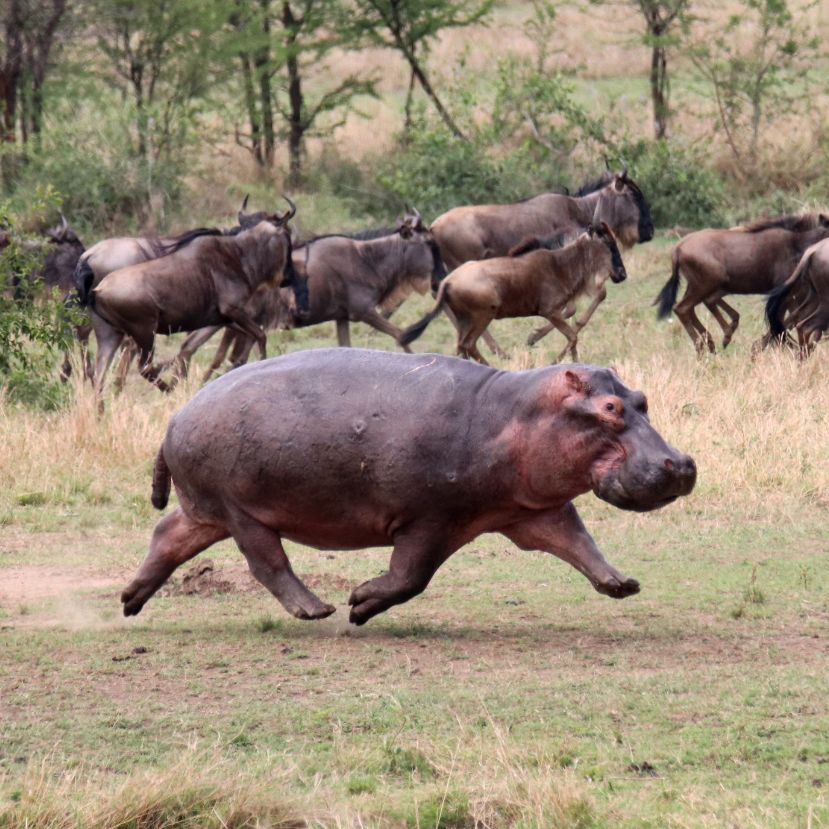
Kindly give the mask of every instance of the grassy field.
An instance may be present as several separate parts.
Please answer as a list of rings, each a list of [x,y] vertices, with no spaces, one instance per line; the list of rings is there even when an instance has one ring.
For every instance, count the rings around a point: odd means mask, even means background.
[[[670,240],[660,239],[627,255],[628,282],[615,287],[581,339],[585,361],[614,365],[628,384],[647,391],[654,425],[676,446],[695,455],[700,472],[696,492],[659,513],[640,515],[620,512],[590,496],[579,499],[582,516],[613,564],[642,582],[642,594],[619,603],[597,595],[581,576],[556,559],[519,551],[500,536],[481,537],[448,561],[425,594],[358,629],[348,626],[345,603],[350,587],[386,568],[388,550],[330,554],[290,545],[293,566],[322,598],[340,609],[319,624],[295,621],[250,577],[232,543],[222,543],[194,561],[205,571],[184,581],[181,573],[134,619],[122,619],[117,595],[139,564],[158,514],[149,506],[150,468],[169,415],[197,390],[195,381],[164,398],[136,375],[98,420],[90,391],[79,387],[72,407],[48,416],[0,405],[0,827],[320,826],[325,827],[829,827],[829,541],[829,351],[821,347],[807,365],[775,352],[751,363],[750,344],[762,331],[757,297],[736,301],[744,320],[729,351],[699,362],[677,322],[656,323],[650,302],[667,277]],[[498,322],[493,333],[512,353],[506,369],[542,365],[561,347],[556,334],[529,352],[523,344],[532,320]],[[272,352],[333,344],[333,325],[270,336]],[[453,353],[453,330],[439,318],[416,347]],[[391,349],[392,340],[356,325],[353,344]],[[400,322],[414,321],[431,303],[419,297],[400,309]]]

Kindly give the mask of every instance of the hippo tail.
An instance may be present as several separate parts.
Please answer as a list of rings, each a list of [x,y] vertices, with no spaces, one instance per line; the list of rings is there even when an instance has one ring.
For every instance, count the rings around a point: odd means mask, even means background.
[[[92,290],[94,279],[94,273],[88,262],[88,259],[81,257],[77,263],[74,272],[74,281],[77,293],[77,297],[79,302],[82,307],[90,307],[94,306],[94,295]]]
[[[154,467],[152,479],[152,493],[151,500],[152,504],[156,509],[161,510],[167,506],[171,489],[171,474],[166,462],[164,455],[163,443],[157,455]]]
[[[661,320],[667,318],[671,313],[676,302],[679,286],[680,275],[678,254],[675,249],[672,258],[672,274],[656,298],[653,304],[658,306],[657,313],[657,318]]]
[[[405,329],[400,336],[398,341],[401,346],[406,346],[421,336],[429,324],[441,311],[448,297],[448,293],[449,287],[448,282],[444,280],[440,285],[435,306],[422,319]]]

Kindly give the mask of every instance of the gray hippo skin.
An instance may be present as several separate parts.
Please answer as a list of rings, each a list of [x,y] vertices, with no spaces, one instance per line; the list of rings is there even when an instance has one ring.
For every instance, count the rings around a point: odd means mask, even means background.
[[[355,349],[326,349],[291,354],[240,368],[207,385],[171,420],[153,472],[153,504],[160,509],[167,505],[171,476],[181,504],[156,525],[148,555],[121,597],[125,615],[134,615],[178,567],[217,541],[233,536],[255,576],[296,618],[319,619],[336,609],[320,601],[294,574],[282,546],[282,537],[324,550],[394,545],[388,572],[352,590],[350,621],[359,624],[423,591],[438,568],[450,555],[482,533],[498,531],[520,547],[554,554],[585,574],[598,592],[620,599],[640,591],[638,582],[622,575],[605,560],[579,518],[571,499],[589,491],[623,509],[644,511],[660,507],[693,490],[697,471],[692,459],[668,446],[648,422],[645,395],[628,389],[611,370],[583,365],[556,366],[512,373],[436,354],[407,355]]]

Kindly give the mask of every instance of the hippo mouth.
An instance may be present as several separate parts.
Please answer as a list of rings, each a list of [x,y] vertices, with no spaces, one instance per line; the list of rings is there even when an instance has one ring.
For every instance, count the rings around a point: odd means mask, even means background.
[[[621,509],[640,512],[652,511],[669,505],[682,496],[689,494],[695,485],[696,471],[694,466],[693,471],[689,470],[684,474],[676,476],[660,476],[661,480],[639,485],[626,485],[621,475],[617,472],[608,474],[593,487],[594,493],[601,499]]]

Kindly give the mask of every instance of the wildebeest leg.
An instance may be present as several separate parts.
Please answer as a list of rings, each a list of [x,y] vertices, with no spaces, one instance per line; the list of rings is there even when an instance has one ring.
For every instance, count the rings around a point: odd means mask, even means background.
[[[349,321],[346,319],[337,319],[336,324],[337,338],[339,347],[351,347],[350,333],[349,326]]]
[[[695,346],[699,356],[703,356],[706,346],[711,353],[715,353],[715,345],[713,339],[697,317],[694,308],[703,299],[688,290],[681,301],[673,309],[674,313],[680,320]]]
[[[606,289],[603,284],[599,289],[593,300],[588,308],[581,318],[576,320],[575,325],[576,332],[578,332],[585,327],[600,304],[606,299],[607,293]]]
[[[548,334],[556,328],[552,323],[547,323],[533,331],[528,337],[527,342],[528,346],[533,346]],[[576,310],[576,304],[571,301],[559,315],[563,319],[568,319],[573,316]]]
[[[228,327],[224,332],[219,346],[208,369],[205,374],[202,383],[206,383],[211,377],[221,366],[225,359],[231,344],[233,342],[237,332],[235,332]]]
[[[482,336],[488,348],[495,354],[502,359],[508,359],[509,355],[500,346],[488,330],[485,330]],[[456,315],[448,305],[444,305],[444,312],[454,327],[458,330],[458,321]]]
[[[93,326],[96,335],[97,351],[94,375],[96,392],[100,400],[102,394],[106,374],[116,351],[124,339],[124,333],[114,328],[97,315],[92,314]]]
[[[154,346],[154,333],[151,331],[147,332],[136,333],[134,337],[139,353],[139,372],[143,378],[155,386],[161,391],[165,393],[171,391],[175,383],[171,385],[160,379],[159,375],[162,369],[158,366],[153,366]]]
[[[121,354],[115,376],[114,385],[116,391],[120,393],[125,386],[129,371],[133,361],[137,355],[137,351],[134,342],[128,337],[122,348]]]
[[[484,365],[489,365],[488,361],[484,358],[477,347],[477,341],[486,332],[486,327],[492,319],[487,319],[475,324],[473,324],[464,337],[461,347],[464,352],[464,355],[473,359]]]
[[[233,346],[230,357],[230,361],[233,368],[246,364],[249,358],[254,342],[250,337],[240,335],[235,337],[233,342]]]
[[[294,573],[284,550],[278,533],[245,514],[234,518],[232,526],[232,535],[246,559],[252,575],[271,592],[288,612],[300,619],[322,619],[335,612],[335,607],[324,603],[308,589]]]
[[[445,534],[431,525],[424,527],[411,526],[397,533],[394,538],[394,547],[387,572],[356,587],[347,601],[351,606],[349,621],[357,625],[362,625],[372,617],[394,605],[403,603],[424,591],[439,566],[458,548],[448,543]]]
[[[264,329],[259,325],[243,310],[238,311],[234,307],[229,308],[220,308],[223,314],[231,320],[235,328],[245,334],[253,337],[259,348],[260,358],[265,360],[266,356],[267,338]]]
[[[740,315],[733,307],[722,300],[726,293],[722,291],[718,291],[714,296],[708,298],[705,302],[706,307],[719,324],[723,331],[723,340],[722,345],[724,349],[729,345],[739,325]],[[730,322],[726,322],[722,312],[723,310],[730,318]]]
[[[148,553],[134,578],[121,594],[124,615],[137,615],[148,600],[166,581],[177,568],[211,545],[228,537],[231,533],[223,526],[199,523],[192,519],[179,507],[159,521],[155,528]]]
[[[552,313],[547,316],[552,326],[561,332],[567,340],[565,347],[555,358],[555,362],[560,362],[569,350],[574,361],[578,360],[577,346],[578,340],[578,333],[566,321],[556,314]]]
[[[640,588],[638,581],[624,576],[607,561],[584,526],[574,506],[570,503],[563,508],[543,513],[501,530],[500,532],[524,550],[538,550],[553,554],[571,565],[588,578],[598,592],[619,599],[638,593]]]
[[[403,332],[402,329],[385,319],[374,309],[367,309],[360,314],[359,319],[375,329],[392,337],[397,343]],[[406,346],[401,346],[406,353],[413,353],[407,344]]]
[[[176,356],[171,362],[175,375],[180,378],[186,378],[189,370],[189,364],[196,351],[204,345],[222,326],[209,326],[192,332],[188,335],[182,344]]]

